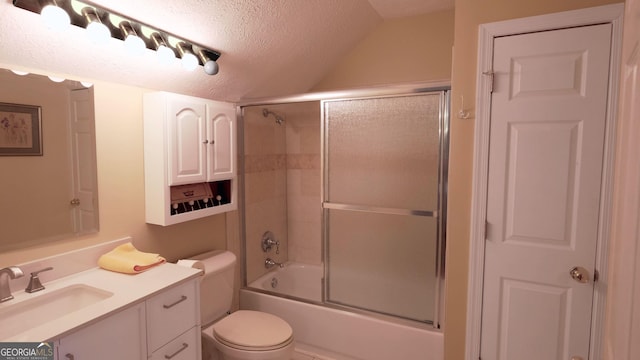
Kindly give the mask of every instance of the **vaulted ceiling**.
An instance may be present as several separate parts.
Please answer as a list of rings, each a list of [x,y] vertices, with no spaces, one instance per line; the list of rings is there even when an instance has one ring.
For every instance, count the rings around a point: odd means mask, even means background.
[[[125,53],[121,42],[113,39],[106,45],[95,45],[89,41],[83,29],[74,26],[62,33],[47,29],[36,14],[14,7],[10,0],[0,2],[0,64],[31,70],[41,70],[68,77],[112,82],[158,90],[163,90],[226,101],[301,93],[306,91],[324,77],[343,56],[385,19],[416,15],[453,7],[453,0],[192,0],[171,1],[143,0],[94,0],[95,3],[142,22],[219,51],[222,55],[218,61],[220,70],[216,76],[208,76],[200,69],[189,73],[176,64],[168,66],[159,64],[150,50],[141,57],[134,58]]]

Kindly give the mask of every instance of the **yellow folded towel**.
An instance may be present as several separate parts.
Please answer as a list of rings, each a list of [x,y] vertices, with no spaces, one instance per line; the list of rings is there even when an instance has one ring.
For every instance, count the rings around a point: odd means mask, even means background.
[[[101,268],[112,271],[129,274],[134,274],[142,272],[152,267],[160,264],[166,261],[163,257],[157,254],[141,252],[134,247],[130,242],[119,246],[99,258],[98,264]]]

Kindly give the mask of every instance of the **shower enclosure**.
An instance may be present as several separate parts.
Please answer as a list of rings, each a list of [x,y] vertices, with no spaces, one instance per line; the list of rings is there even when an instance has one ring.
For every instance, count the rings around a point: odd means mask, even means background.
[[[440,326],[440,306],[444,273],[444,261],[449,105],[449,90],[442,87],[404,93],[334,98],[320,97],[311,101],[271,101],[243,106],[240,127],[243,208],[244,268],[244,283],[248,289],[321,305],[374,315],[379,314]]]

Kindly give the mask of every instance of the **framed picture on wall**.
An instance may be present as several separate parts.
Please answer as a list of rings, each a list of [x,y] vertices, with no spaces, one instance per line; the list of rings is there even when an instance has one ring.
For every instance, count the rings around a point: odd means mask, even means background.
[[[41,106],[36,106],[4,103],[0,103],[0,156],[39,156],[43,155],[42,144],[41,114]]]

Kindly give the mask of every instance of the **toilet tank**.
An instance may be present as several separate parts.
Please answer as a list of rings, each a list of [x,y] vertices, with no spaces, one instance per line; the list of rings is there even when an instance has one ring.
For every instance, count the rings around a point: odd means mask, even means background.
[[[227,312],[231,310],[234,287],[234,273],[236,261],[235,255],[229,251],[217,250],[197,255],[191,258],[200,261],[204,266],[204,275],[201,276],[200,291],[201,323],[203,327],[224,316]]]

